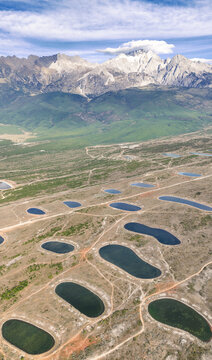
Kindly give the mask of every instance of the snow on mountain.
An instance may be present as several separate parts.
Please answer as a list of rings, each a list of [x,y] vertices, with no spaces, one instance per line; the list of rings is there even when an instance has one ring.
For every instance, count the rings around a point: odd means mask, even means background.
[[[212,66],[206,63],[192,61],[181,55],[177,55],[170,59],[161,59],[158,55],[151,51],[138,50],[127,54],[121,54],[101,64],[90,63],[78,56],[70,56],[62,54],[44,57],[40,57],[31,55],[26,59],[20,59],[16,57],[0,57],[0,83],[8,83],[13,89],[21,89],[26,92],[35,93],[58,91],[74,93],[79,93],[82,95],[90,95],[95,96],[110,91],[118,90],[133,87],[142,87],[151,84],[180,87],[211,87],[212,81]]]

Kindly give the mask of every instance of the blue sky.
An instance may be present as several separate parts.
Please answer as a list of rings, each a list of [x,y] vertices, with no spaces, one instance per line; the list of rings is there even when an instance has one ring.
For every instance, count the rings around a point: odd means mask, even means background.
[[[60,52],[72,55],[79,55],[91,61],[101,62],[116,54],[116,50],[104,53],[104,49],[108,48],[117,49],[118,53],[123,43],[129,43],[133,40],[142,46],[144,40],[149,40],[150,49],[153,40],[165,42],[174,46],[161,43],[157,51],[160,56],[167,57],[180,53],[190,58],[212,59],[212,11],[211,0],[93,0],[89,2],[85,0],[0,0],[0,55],[16,55],[20,57],[31,54],[46,55]]]

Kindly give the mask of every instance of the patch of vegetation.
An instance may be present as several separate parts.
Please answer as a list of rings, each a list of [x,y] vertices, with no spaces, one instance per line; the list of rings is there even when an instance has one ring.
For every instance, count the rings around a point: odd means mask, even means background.
[[[60,235],[65,236],[69,236],[76,235],[74,234],[80,235],[84,234],[85,230],[89,228],[90,224],[88,221],[87,222],[74,225],[73,225],[67,229],[61,232],[60,231]]]
[[[62,227],[58,226],[51,229],[51,230],[44,234],[38,236],[26,241],[26,242],[23,243],[23,245],[26,245],[31,243],[38,242],[46,238],[50,238],[51,237],[62,229],[60,228]]]
[[[32,272],[38,271],[42,268],[46,266],[48,264],[33,264],[29,266],[28,265],[27,271],[31,273]]]
[[[4,300],[8,300],[16,296],[17,293],[21,291],[26,287],[28,286],[28,280],[22,280],[24,281],[20,281],[18,285],[13,287],[13,288],[5,290],[2,294],[0,294],[1,299]]]

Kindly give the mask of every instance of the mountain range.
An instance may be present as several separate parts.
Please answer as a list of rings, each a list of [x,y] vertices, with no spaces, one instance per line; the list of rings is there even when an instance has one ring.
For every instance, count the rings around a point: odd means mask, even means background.
[[[208,88],[212,86],[212,66],[208,64],[193,61],[181,55],[177,55],[172,58],[165,59],[161,59],[158,55],[151,51],[138,50],[127,54],[121,54],[101,64],[92,63],[85,60],[78,56],[71,56],[60,54],[40,57],[31,55],[27,58],[17,58],[16,56],[0,57],[0,84],[7,84],[11,89],[34,95],[51,92],[61,92],[77,94],[89,97],[95,97],[110,91],[116,91],[124,89],[144,87],[150,84],[173,87],[200,88]]]

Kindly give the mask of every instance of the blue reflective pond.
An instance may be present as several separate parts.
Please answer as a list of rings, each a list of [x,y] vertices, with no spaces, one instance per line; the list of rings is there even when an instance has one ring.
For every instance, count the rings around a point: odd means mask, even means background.
[[[180,158],[181,156],[177,154],[171,153],[163,153],[162,155],[169,157],[176,158]]]
[[[70,208],[76,208],[81,206],[81,203],[73,201],[64,201],[64,204]]]
[[[51,241],[44,243],[40,246],[44,249],[58,254],[63,254],[68,253],[74,250],[74,246],[70,244],[64,242],[54,241]]]
[[[103,191],[110,194],[120,194],[121,192],[121,191],[114,189],[107,189]]]
[[[137,211],[141,210],[141,207],[139,207],[135,205],[119,202],[115,202],[117,203],[112,203],[109,205],[113,208],[121,210],[130,211]]]
[[[152,236],[158,240],[161,243],[165,245],[177,245],[181,243],[180,240],[173,235],[167,231],[162,229],[157,228],[153,228],[139,223],[133,222],[132,222],[125,224],[124,227],[127,230],[135,232],[141,234]]]
[[[192,177],[200,177],[203,175],[194,173],[186,172],[178,172],[179,175],[187,176]]]
[[[212,154],[208,153],[204,153],[192,152],[191,154],[200,156],[204,156],[211,157],[212,155]]]
[[[1,245],[4,241],[4,239],[1,235],[0,237],[0,243]]]
[[[149,184],[139,182],[137,183],[132,183],[131,186],[139,187],[146,188],[150,188],[155,187],[155,185]]]
[[[138,257],[134,251],[127,247],[121,245],[117,245],[113,244],[114,245],[107,245],[99,249],[99,253],[102,258],[107,261],[117,266],[131,275],[138,278],[146,279],[150,279],[155,278],[161,275],[161,271],[157,268],[144,261],[139,257]]]
[[[37,215],[43,215],[46,213],[44,211],[38,208],[30,208],[28,210],[27,208],[27,212],[30,214]]]
[[[185,199],[177,197],[171,196],[160,196],[159,199],[162,200],[173,202],[184,204],[197,208],[203,210],[208,211],[212,211],[212,207],[192,201]]]
[[[8,184],[4,182],[0,182],[0,190],[5,190],[13,188]]]

